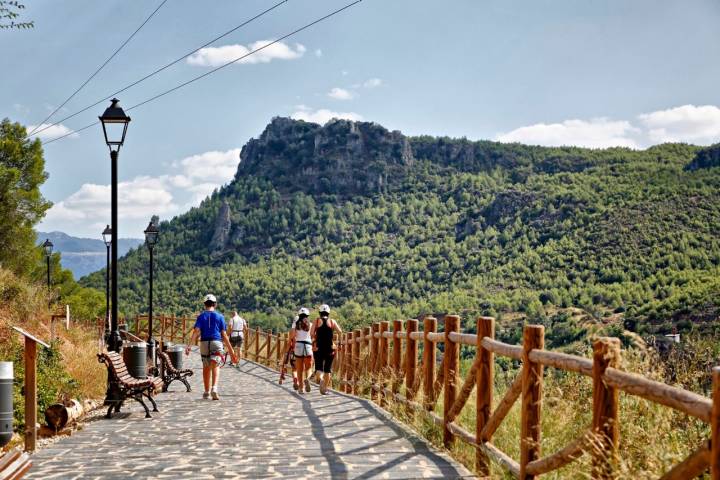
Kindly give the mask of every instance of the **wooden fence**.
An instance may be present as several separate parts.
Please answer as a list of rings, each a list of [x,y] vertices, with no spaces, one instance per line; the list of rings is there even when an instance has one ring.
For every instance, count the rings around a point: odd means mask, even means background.
[[[620,370],[621,345],[617,338],[601,338],[593,343],[593,359],[544,350],[544,326],[525,325],[522,345],[511,345],[495,340],[495,320],[484,316],[477,320],[477,334],[461,333],[459,316],[445,316],[444,332],[438,332],[436,318],[425,318],[420,332],[418,320],[376,322],[371,326],[345,333],[337,339],[338,349],[334,367],[336,389],[358,396],[368,390],[371,398],[382,406],[390,399],[403,405],[409,415],[424,414],[443,430],[443,442],[448,448],[458,439],[476,448],[476,468],[481,475],[490,475],[490,460],[494,459],[515,477],[525,480],[559,469],[587,453],[592,457],[591,476],[598,479],[613,478],[613,461],[618,455],[620,413],[618,396],[621,391],[679,411],[708,423],[711,428],[711,438],[679,464],[673,466],[661,479],[689,479],[700,475],[709,468],[713,480],[720,480],[720,366],[713,369],[713,399]],[[592,378],[592,423],[572,441],[562,449],[545,456],[541,455],[541,417],[543,410],[543,370],[547,366]],[[288,335],[262,331],[257,328],[246,333],[244,346],[246,358],[279,369],[288,347]],[[493,436],[517,400],[521,401],[520,459],[513,459],[493,444]],[[496,355],[523,362],[520,372],[493,410],[494,367]],[[476,413],[474,432],[467,431],[455,422],[474,390]],[[464,380],[459,377],[460,345],[475,347],[475,356],[471,367]],[[442,416],[433,412],[442,393]],[[443,344],[443,354],[438,366],[436,344]],[[418,359],[418,345],[422,345],[422,359]]]
[[[171,342],[185,344],[190,338],[195,322],[195,318],[170,316],[166,315],[153,315],[153,337],[160,342]],[[120,325],[125,325],[125,328],[133,335],[143,340],[147,340],[148,334],[148,317],[146,316],[137,316],[131,319],[121,319]],[[101,330],[105,328],[102,320],[98,320]]]

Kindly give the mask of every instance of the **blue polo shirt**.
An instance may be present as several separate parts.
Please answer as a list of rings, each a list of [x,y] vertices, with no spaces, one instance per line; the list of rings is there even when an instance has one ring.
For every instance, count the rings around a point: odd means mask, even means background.
[[[201,341],[221,341],[222,337],[221,332],[226,330],[226,324],[223,315],[214,311],[204,311],[198,316],[194,327],[200,329],[201,335]]]

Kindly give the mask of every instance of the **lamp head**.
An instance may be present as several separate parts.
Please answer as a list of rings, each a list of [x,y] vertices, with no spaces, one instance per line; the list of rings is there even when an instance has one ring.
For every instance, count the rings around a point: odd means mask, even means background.
[[[45,239],[47,240],[42,244],[42,248],[44,249],[45,255],[46,257],[50,257],[52,254],[53,249],[54,245],[49,239]]]
[[[113,97],[111,104],[99,118],[102,125],[106,143],[112,151],[114,145],[118,149],[123,145],[128,125],[131,119],[126,115],[124,111],[119,105],[119,100]]]
[[[111,228],[108,224],[103,231],[102,234],[103,240],[106,246],[108,247],[111,245],[112,241],[112,230]]]
[[[148,226],[144,232],[145,236],[145,242],[149,249],[152,249],[156,244],[158,240],[159,234],[159,230],[157,226],[151,221]]]

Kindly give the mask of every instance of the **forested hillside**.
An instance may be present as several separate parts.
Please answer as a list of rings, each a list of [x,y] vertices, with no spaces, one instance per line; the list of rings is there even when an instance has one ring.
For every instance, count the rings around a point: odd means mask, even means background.
[[[161,239],[157,250],[156,310],[181,314],[197,311],[203,294],[215,292],[224,311],[237,307],[265,325],[282,326],[299,305],[331,304],[344,321],[353,325],[383,318],[401,318],[429,312],[463,312],[468,319],[477,314],[495,314],[508,324],[524,317],[548,324],[551,343],[564,344],[584,335],[590,324],[646,332],[707,328],[718,313],[720,246],[720,170],[718,164],[720,145],[706,149],[680,144],[666,144],[639,151],[619,148],[600,150],[540,147],[433,137],[408,137],[375,124],[334,120],[324,126],[277,117],[258,138],[244,146],[235,180],[185,214],[161,225]],[[147,251],[141,248],[132,251],[121,261],[121,307],[127,315],[146,311]],[[84,279],[84,284],[102,287],[105,275],[101,271]]]

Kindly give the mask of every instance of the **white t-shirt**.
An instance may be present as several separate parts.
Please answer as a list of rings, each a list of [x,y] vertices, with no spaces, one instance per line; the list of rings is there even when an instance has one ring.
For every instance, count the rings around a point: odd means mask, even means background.
[[[246,320],[238,315],[234,315],[230,321],[231,333],[231,337],[244,336],[244,331],[247,326]]]

